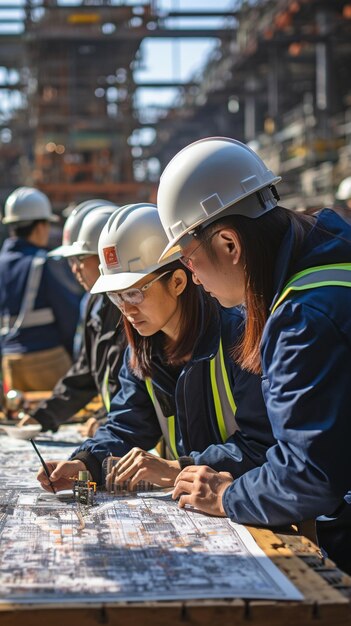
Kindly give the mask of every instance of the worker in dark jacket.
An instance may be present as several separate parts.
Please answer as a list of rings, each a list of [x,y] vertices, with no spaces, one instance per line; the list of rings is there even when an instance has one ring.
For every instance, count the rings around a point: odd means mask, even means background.
[[[351,227],[333,211],[325,210],[313,217],[298,214],[279,206],[275,185],[279,180],[249,147],[229,138],[210,138],[193,143],[173,158],[161,178],[158,195],[159,214],[170,241],[161,258],[181,248],[184,262],[193,273],[195,282],[204,286],[225,306],[246,305],[247,323],[241,344],[235,354],[236,362],[252,372],[262,373],[262,388],[267,410],[277,442],[268,450],[266,463],[249,471],[233,482],[206,467],[185,469],[179,478],[173,497],[180,497],[180,505],[190,504],[209,513],[229,516],[241,524],[277,525],[317,519],[317,532],[320,544],[339,566],[351,573],[351,507],[348,502],[351,477],[350,439],[351,435]]]
[[[2,356],[3,381],[4,389],[15,388],[23,391],[50,390],[70,365],[74,336],[78,318],[81,293],[67,277],[61,267],[57,268],[52,260],[47,258],[46,247],[48,243],[51,222],[57,219],[52,213],[50,202],[44,194],[34,188],[22,187],[14,191],[6,201],[3,223],[9,225],[12,236],[4,242],[0,255],[0,319],[1,325],[0,344]]]
[[[234,337],[242,333],[243,319],[237,310],[223,312],[213,300],[195,286],[188,271],[176,259],[161,265],[156,261],[166,242],[155,205],[131,205],[110,218],[100,236],[99,247],[102,274],[92,290],[106,293],[121,310],[129,344],[120,373],[121,389],[112,401],[108,421],[76,451],[71,461],[62,462],[48,461],[52,481],[56,489],[63,489],[72,484],[71,478],[81,469],[89,469],[94,479],[100,483],[102,461],[111,453],[122,458],[119,465],[121,482],[131,477],[131,487],[142,478],[161,485],[172,485],[183,465],[195,463],[211,463],[216,469],[229,471],[235,477],[265,462],[267,449],[274,442],[264,408],[259,377],[249,374],[236,366],[230,356]],[[163,435],[168,445],[173,460],[162,459],[149,452]],[[45,474],[40,472],[38,477],[45,488],[49,487]]]
[[[31,413],[31,418],[25,416],[20,425],[36,422],[40,423],[44,430],[55,430],[82,408],[95,396],[100,393],[104,403],[104,408],[100,413],[100,419],[107,415],[110,405],[110,397],[115,395],[119,388],[118,374],[122,360],[124,345],[123,331],[119,326],[120,315],[118,310],[105,295],[90,295],[87,305],[83,327],[83,338],[81,350],[77,360],[55,387],[52,396]],[[87,208],[86,203],[77,207],[67,220],[63,234],[64,245],[52,252],[53,256],[59,254],[68,258],[73,272],[84,289],[89,290],[99,276],[99,260],[97,249],[99,235],[105,223],[117,207],[109,203],[101,206],[100,201],[91,201]],[[94,426],[98,426],[99,422],[94,417]],[[90,433],[93,425],[90,423]],[[77,239],[72,241],[72,237]]]

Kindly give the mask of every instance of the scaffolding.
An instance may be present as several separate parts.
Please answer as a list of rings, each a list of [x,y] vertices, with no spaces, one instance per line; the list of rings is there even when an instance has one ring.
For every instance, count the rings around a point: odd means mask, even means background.
[[[208,135],[228,135],[251,144],[284,179],[281,191],[293,207],[302,202],[306,206],[332,201],[334,191],[341,178],[349,174],[351,165],[351,75],[349,71],[351,52],[351,0],[234,0],[227,11],[181,10],[163,11],[156,1],[137,2],[117,0],[76,0],[73,5],[62,5],[59,0],[19,0],[20,16],[14,16],[13,4],[0,4],[0,91],[12,105],[0,111],[0,170],[2,198],[19,184],[34,184],[49,194],[58,210],[69,202],[102,196],[119,203],[154,199],[157,175],[177,151],[192,141]],[[213,37],[217,43],[205,67],[184,84],[174,78],[145,84],[135,83],[134,72],[142,63],[140,44],[147,38]],[[151,88],[176,87],[178,95],[171,107],[150,119],[136,107],[136,90],[142,86]],[[137,133],[148,127],[154,129],[154,140],[145,145],[131,142]],[[6,21],[10,27],[17,20],[23,29],[15,33],[6,32]],[[178,24],[195,18],[197,27],[183,27]],[[158,164],[152,177],[149,165],[152,161]]]
[[[150,200],[154,197],[155,184],[146,179],[137,181],[130,137],[141,124],[135,105],[135,91],[140,85],[135,84],[133,72],[140,62],[140,44],[147,37],[159,38],[200,37],[229,37],[231,26],[181,29],[170,22],[173,18],[219,16],[221,12],[162,12],[155,1],[131,2],[119,0],[83,0],[64,5],[58,0],[19,0],[17,5],[0,3],[0,82],[2,109],[0,113],[1,198],[5,198],[14,187],[25,184],[37,186],[49,196],[58,211],[69,203],[81,201],[93,197],[102,197],[120,203]],[[171,77],[169,81],[146,85],[155,88],[176,84]]]
[[[349,70],[351,58],[351,4],[349,0],[258,0],[250,2],[237,0],[233,14],[237,22],[230,38],[223,39],[201,74],[196,77],[197,87],[190,85],[185,89],[175,105],[158,125],[154,143],[145,151],[145,158],[157,157],[161,170],[177,151],[202,136],[225,134],[251,144],[277,173],[282,174],[284,182],[279,188],[290,206],[311,207],[333,202],[333,193],[341,179],[350,173],[351,165],[351,75]]]

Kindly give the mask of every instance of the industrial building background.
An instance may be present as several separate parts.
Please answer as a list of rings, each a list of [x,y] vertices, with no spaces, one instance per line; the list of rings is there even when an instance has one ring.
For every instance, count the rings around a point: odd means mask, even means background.
[[[230,136],[249,143],[283,179],[280,189],[285,205],[300,210],[309,210],[333,204],[335,191],[340,181],[351,172],[351,2],[344,0],[233,0],[226,11],[202,10],[200,1],[196,10],[175,9],[165,12],[156,0],[142,2],[85,0],[64,5],[58,0],[1,0],[0,5],[0,203],[16,186],[33,185],[46,192],[58,214],[68,205],[93,197],[102,197],[120,204],[154,199],[159,174],[172,156],[190,142],[209,135]],[[178,88],[177,97],[169,110],[157,109],[157,95],[152,116],[136,104],[135,91],[143,85],[135,81],[135,72],[142,62],[140,47],[146,37],[161,38],[217,38],[212,55],[192,80],[184,84],[158,82],[148,86],[156,90],[171,85]],[[142,129],[151,129],[149,143],[137,142]],[[182,27],[185,19],[197,19],[197,27]]]

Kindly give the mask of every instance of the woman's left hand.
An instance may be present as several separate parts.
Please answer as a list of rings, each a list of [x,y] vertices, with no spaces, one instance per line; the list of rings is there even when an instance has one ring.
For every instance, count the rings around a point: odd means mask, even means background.
[[[222,517],[226,515],[222,502],[222,497],[225,490],[233,481],[232,475],[228,472],[218,472],[206,466],[198,466],[192,465],[184,469],[178,476],[175,482],[175,487],[171,498],[175,499],[179,498],[179,507],[184,508],[186,504],[206,513]]]
[[[179,462],[166,460],[154,455],[139,448],[134,448],[119,460],[112,470],[108,477],[109,484],[119,484],[130,479],[129,488],[131,490],[142,480],[147,481],[153,484],[163,487],[172,487],[177,476],[180,472]]]

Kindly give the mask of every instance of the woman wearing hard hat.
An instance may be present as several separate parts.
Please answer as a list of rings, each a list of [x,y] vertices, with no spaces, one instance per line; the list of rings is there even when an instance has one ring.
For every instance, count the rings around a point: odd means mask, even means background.
[[[70,462],[48,462],[52,482],[57,489],[68,489],[79,470],[88,469],[96,482],[101,483],[101,463],[110,454],[123,458],[117,466],[119,482],[131,479],[131,488],[142,479],[164,486],[172,485],[182,467],[194,463],[207,463],[219,470],[227,470],[235,477],[265,461],[266,449],[274,442],[264,409],[259,377],[245,372],[233,362],[230,356],[234,335],[241,333],[242,315],[233,311],[223,312],[222,324],[220,319],[221,311],[217,303],[193,284],[190,273],[175,256],[159,264],[158,258],[167,242],[155,205],[138,204],[129,206],[112,215],[100,235],[99,244],[101,274],[92,291],[106,293],[121,310],[129,344],[120,373],[121,389],[112,401],[108,422],[78,449]],[[162,459],[146,451],[153,448],[163,434],[172,460]],[[39,472],[38,478],[44,487],[50,489],[45,472]]]
[[[160,259],[180,249],[183,262],[192,272],[194,281],[213,294],[223,306],[245,305],[247,313],[246,329],[240,345],[235,351],[235,361],[250,371],[262,375],[262,386],[267,410],[277,442],[268,450],[266,463],[249,471],[233,483],[207,468],[188,468],[178,477],[174,497],[180,496],[180,507],[188,503],[210,513],[229,516],[239,523],[274,525],[318,518],[318,534],[321,544],[344,570],[351,571],[351,507],[348,503],[351,471],[350,441],[351,435],[350,407],[351,403],[351,227],[332,210],[324,210],[314,217],[300,215],[279,206],[275,186],[280,180],[248,146],[232,139],[213,137],[195,142],[176,155],[162,174],[157,199],[160,217],[169,241]]]

